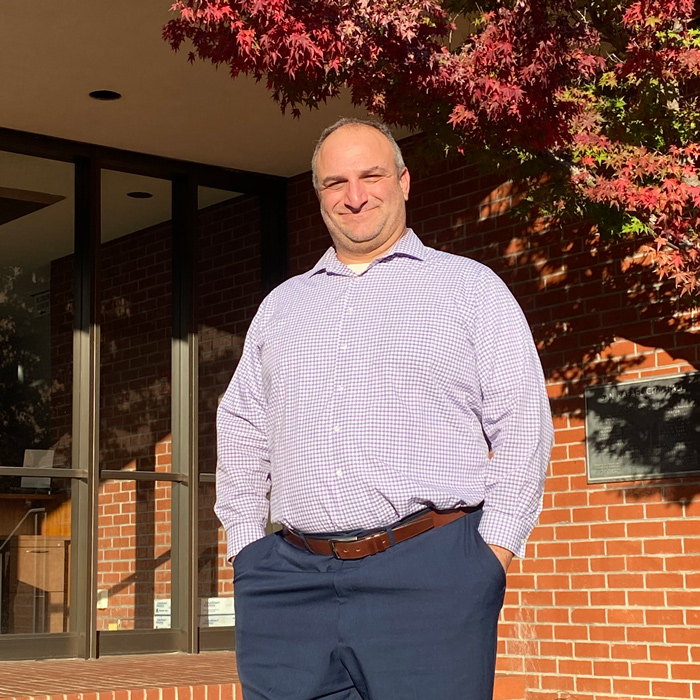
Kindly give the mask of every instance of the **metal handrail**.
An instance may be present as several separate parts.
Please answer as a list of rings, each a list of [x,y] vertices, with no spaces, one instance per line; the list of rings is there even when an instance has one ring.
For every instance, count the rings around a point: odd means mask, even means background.
[[[46,509],[42,507],[36,507],[28,510],[20,520],[15,527],[11,532],[6,538],[0,546],[0,553],[4,548],[5,546],[19,529],[22,525],[29,515],[33,513],[46,512]]]

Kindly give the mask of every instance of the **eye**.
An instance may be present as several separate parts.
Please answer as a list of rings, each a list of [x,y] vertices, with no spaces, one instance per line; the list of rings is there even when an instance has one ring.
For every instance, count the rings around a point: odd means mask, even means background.
[[[363,178],[366,183],[372,184],[377,182],[381,180],[383,176],[378,174],[367,175],[365,178]]]

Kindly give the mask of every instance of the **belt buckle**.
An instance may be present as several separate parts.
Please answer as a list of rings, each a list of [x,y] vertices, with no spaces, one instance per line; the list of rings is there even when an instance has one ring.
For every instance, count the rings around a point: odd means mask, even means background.
[[[347,536],[345,537],[338,537],[328,540],[329,545],[332,553],[335,558],[341,560],[341,558],[335,548],[335,542],[342,543],[356,542],[361,538],[358,536]]]

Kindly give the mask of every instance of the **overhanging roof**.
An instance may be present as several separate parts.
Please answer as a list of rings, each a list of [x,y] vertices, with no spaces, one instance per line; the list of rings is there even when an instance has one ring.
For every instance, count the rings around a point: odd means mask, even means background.
[[[357,114],[347,99],[334,101],[320,111],[304,112],[299,120],[282,114],[264,86],[244,77],[232,82],[225,69],[202,63],[188,64],[185,50],[177,54],[161,39],[162,26],[170,17],[170,0],[78,0],[69,4],[41,0],[37,3],[0,2],[0,83],[4,88],[0,106],[0,127],[14,129],[156,155],[288,177],[308,170],[312,145],[322,129],[339,117]],[[116,102],[102,102],[91,99],[87,93],[101,89],[115,90],[124,96]]]

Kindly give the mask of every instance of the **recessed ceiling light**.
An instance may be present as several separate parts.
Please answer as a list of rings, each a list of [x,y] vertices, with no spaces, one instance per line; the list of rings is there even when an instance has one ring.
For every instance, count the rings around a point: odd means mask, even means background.
[[[111,101],[121,99],[122,95],[116,91],[108,90],[96,90],[89,93],[89,96],[94,99],[104,101]]]
[[[133,191],[127,193],[127,196],[132,198],[139,199],[145,199],[152,198],[153,194],[149,192],[143,191]]]

